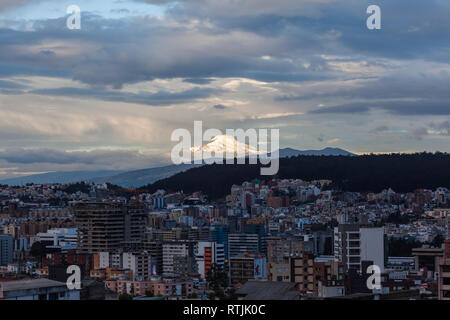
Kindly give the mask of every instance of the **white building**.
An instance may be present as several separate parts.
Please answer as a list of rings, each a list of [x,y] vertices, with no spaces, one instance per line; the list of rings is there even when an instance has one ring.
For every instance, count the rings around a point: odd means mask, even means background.
[[[215,242],[199,242],[198,245],[196,255],[197,269],[202,279],[206,279],[210,270],[211,270],[215,264],[218,268],[223,268],[225,261],[225,250],[223,244],[219,244]]]
[[[122,268],[131,270],[133,273],[134,280],[138,281],[149,280],[152,275],[152,262],[151,255],[147,253],[134,253],[124,252],[123,257]]]
[[[374,265],[380,266],[381,272],[384,272],[386,252],[385,247],[385,237],[384,228],[378,228],[362,227],[357,224],[341,224],[334,229],[334,250],[335,260],[343,262],[346,270],[355,269],[362,271],[366,271],[361,269],[362,265],[362,261],[372,261]]]
[[[64,251],[77,248],[77,228],[56,228],[54,229],[50,229],[44,233],[38,233],[36,236],[37,240],[48,248],[61,248],[62,251]]]

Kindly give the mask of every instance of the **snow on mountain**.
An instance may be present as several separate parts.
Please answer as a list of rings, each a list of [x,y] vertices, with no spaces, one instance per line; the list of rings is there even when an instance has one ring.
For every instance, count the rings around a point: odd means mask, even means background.
[[[222,158],[227,152],[233,154],[232,158],[238,155],[243,155],[248,156],[261,154],[261,152],[245,143],[239,142],[234,136],[224,135],[219,135],[214,137],[211,141],[206,144],[202,146],[196,146],[191,148],[191,152],[196,152],[203,151],[204,153],[208,153],[214,156]]]

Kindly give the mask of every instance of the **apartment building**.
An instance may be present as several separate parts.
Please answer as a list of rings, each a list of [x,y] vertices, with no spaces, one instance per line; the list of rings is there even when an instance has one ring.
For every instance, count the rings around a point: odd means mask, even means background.
[[[126,243],[137,242],[141,242],[144,236],[146,223],[145,222],[146,218],[144,208],[137,204],[129,205],[118,203],[104,203],[91,202],[87,203],[79,203],[74,206],[75,219],[78,235],[78,251],[84,253],[107,252],[111,252],[116,250]]]
[[[13,251],[14,247],[13,246],[14,240],[12,236],[8,234],[9,235],[0,235],[0,265],[6,265],[13,262],[13,256],[14,252]]]
[[[211,271],[212,271],[214,266],[220,269],[224,269],[225,261],[224,245],[213,242],[202,242],[202,241],[198,243],[196,252],[197,270],[200,275],[202,279],[206,279]]]
[[[230,277],[232,283],[243,283],[249,280],[262,280],[267,279],[267,264],[266,257],[260,255],[256,253],[248,253],[240,256],[234,256],[230,258]]]
[[[372,261],[374,265],[378,265],[383,273],[385,266],[385,261],[387,258],[387,248],[384,228],[378,228],[364,227],[359,224],[348,224],[344,223],[334,228],[334,256],[337,261],[342,261],[346,270],[354,269],[361,271],[362,265],[362,261]]]
[[[164,242],[162,246],[163,258],[163,274],[186,274],[195,273],[197,268],[196,269],[195,255],[196,243],[192,241],[186,241],[172,241]]]
[[[259,253],[260,251],[258,234],[237,233],[233,233],[228,235],[228,249],[229,251],[228,256],[230,260],[233,257],[242,255],[246,253]]]

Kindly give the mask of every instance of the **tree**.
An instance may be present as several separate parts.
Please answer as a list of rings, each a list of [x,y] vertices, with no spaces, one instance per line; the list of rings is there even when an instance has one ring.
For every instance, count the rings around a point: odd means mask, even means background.
[[[191,299],[197,299],[198,298],[198,294],[195,292],[191,293],[193,294],[188,295],[188,298]]]
[[[224,272],[223,268],[218,266],[215,264],[213,264],[211,269],[208,273],[206,279],[208,283],[209,286],[213,289],[219,288],[222,287],[227,287],[228,285],[228,277],[226,273],[227,272]]]
[[[444,240],[444,237],[440,234],[438,234],[433,240],[431,243],[431,245],[437,248],[440,248],[441,247]]]
[[[146,297],[154,297],[154,295],[153,291],[146,291],[145,293]]]
[[[130,301],[128,300],[133,300],[132,296],[126,293],[121,294],[119,296],[119,300]]]
[[[417,248],[422,246],[422,243],[414,239],[390,239],[389,242],[389,254],[390,256],[399,257],[411,256],[413,248]]]
[[[36,241],[38,242],[34,242],[30,250],[30,253],[35,259],[40,261],[41,263],[42,261],[42,257],[45,256],[45,247],[40,243],[42,242]]]

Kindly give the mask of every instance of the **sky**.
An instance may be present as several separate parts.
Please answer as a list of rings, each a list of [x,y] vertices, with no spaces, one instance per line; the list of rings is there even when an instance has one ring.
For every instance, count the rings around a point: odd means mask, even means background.
[[[321,149],[325,147],[338,147],[356,153],[421,152],[450,152],[450,4],[447,0],[247,0],[243,1],[229,0],[1,0],[0,5],[0,179],[50,171],[97,170],[127,170],[153,167],[169,163],[171,150],[175,143],[170,141],[171,133],[178,128],[193,130],[194,121],[201,120],[205,128],[229,129],[275,128],[280,130],[280,146],[301,149]],[[381,8],[381,30],[369,30],[366,25],[367,7],[374,4]],[[81,30],[69,30],[66,26],[68,5],[78,5],[81,10]]]

